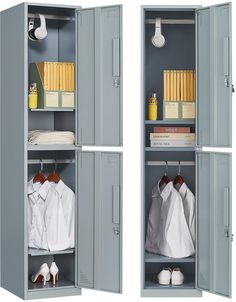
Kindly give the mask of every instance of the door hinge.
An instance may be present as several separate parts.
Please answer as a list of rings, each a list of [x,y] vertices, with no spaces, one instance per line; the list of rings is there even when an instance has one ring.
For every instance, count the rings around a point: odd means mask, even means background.
[[[235,91],[234,85],[232,85],[232,93],[236,92]]]

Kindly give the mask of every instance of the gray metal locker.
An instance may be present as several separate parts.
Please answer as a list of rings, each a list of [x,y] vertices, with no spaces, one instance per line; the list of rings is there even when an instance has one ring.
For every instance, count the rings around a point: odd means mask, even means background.
[[[47,298],[81,294],[81,288],[90,288],[112,292],[121,293],[122,287],[122,152],[116,151],[109,152],[104,146],[122,146],[122,37],[121,33],[122,23],[122,6],[112,6],[84,9],[74,6],[32,3],[23,3],[1,12],[1,161],[1,267],[1,286],[23,299]],[[38,171],[41,164],[45,175],[51,172],[53,164],[63,180],[75,193],[75,248],[53,252],[45,250],[28,248],[28,234],[27,183]],[[29,63],[44,61],[69,62],[75,63],[75,108],[38,109],[28,109]],[[50,130],[71,131],[75,133],[75,144],[28,145],[28,130]],[[45,261],[49,266],[52,261],[56,262],[59,268],[59,279],[55,286],[48,282],[44,287],[42,283],[32,283],[31,277]],[[47,31],[46,39],[39,41],[28,40],[28,27],[30,18],[35,20],[35,27],[39,26],[39,13],[46,17]],[[86,145],[99,146],[102,151],[83,151]]]
[[[141,264],[142,270],[141,295],[156,297],[193,297],[201,296],[203,290],[231,298],[232,235],[231,200],[232,189],[231,176],[232,172],[231,149],[227,149],[227,153],[219,151],[221,147],[232,148],[232,53],[231,49],[232,39],[232,21],[231,2],[208,7],[194,6],[142,6],[142,177],[142,260]],[[196,250],[195,255],[185,258],[170,258],[145,251],[146,230],[151,200],[151,190],[157,182],[164,174],[167,166],[169,179],[174,179],[181,165],[181,174],[189,187],[196,197]],[[163,93],[163,84],[162,71],[170,69],[196,69],[196,119],[177,119],[167,120],[162,116],[163,104],[162,99]],[[152,131],[154,126],[161,126],[176,127],[180,126],[189,127],[196,133],[195,147],[150,147],[149,142],[149,135]],[[184,272],[185,280],[183,284],[178,286],[168,285],[159,285],[157,275],[164,267],[174,268],[179,267]],[[158,105],[159,110],[158,119],[153,121],[147,119],[147,103],[149,95],[157,89]],[[151,40],[155,30],[155,18],[161,18],[162,26],[161,30],[165,38],[165,45],[162,49],[153,46]],[[205,147],[218,148],[206,152]]]

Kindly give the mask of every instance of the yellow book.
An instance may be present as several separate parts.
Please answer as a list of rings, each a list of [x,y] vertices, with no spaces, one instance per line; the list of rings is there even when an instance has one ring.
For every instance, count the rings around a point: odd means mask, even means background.
[[[166,70],[163,70],[163,100],[166,100]]]
[[[182,70],[180,70],[180,99],[182,102],[184,98],[183,94],[184,90],[184,71]]]
[[[169,70],[166,70],[166,99],[167,101],[170,100],[170,96],[169,89],[170,88],[169,83]]]
[[[68,63],[68,91],[71,91],[71,63]]]
[[[186,70],[186,101],[189,101],[189,70]]]
[[[63,72],[62,77],[62,90],[64,90],[65,92],[66,88],[66,68],[65,63],[62,63],[62,71],[63,69],[62,74]]]
[[[177,74],[176,70],[173,70],[173,98],[175,102],[177,99]]]
[[[180,70],[177,70],[176,79],[176,97],[177,95],[176,100],[179,101],[180,101]]]
[[[174,99],[174,74],[173,70],[170,70],[170,100],[173,101]]]
[[[44,89],[47,89],[45,90],[49,89],[49,73],[48,62],[44,62],[44,82],[43,80]]]
[[[72,74],[72,91],[76,90],[75,89],[75,74],[74,69],[75,71],[74,67],[74,63],[72,63],[72,72],[71,70]]]
[[[66,63],[66,91],[69,91],[69,63]]]
[[[62,87],[62,75],[63,73],[62,70],[63,72],[62,68],[62,64],[63,63],[59,62],[59,90],[63,90]]]
[[[196,99],[196,73],[194,69],[193,74],[193,100],[195,103]]]
[[[59,87],[59,62],[56,62],[56,90],[57,90],[61,89]]]
[[[187,87],[187,83],[186,76],[187,72],[185,69],[183,72],[183,101],[186,101],[187,99],[186,91]]]
[[[50,90],[53,90],[54,89],[54,85],[53,70],[53,62],[49,62],[50,68]]]
[[[193,101],[193,70],[190,70],[190,101]]]

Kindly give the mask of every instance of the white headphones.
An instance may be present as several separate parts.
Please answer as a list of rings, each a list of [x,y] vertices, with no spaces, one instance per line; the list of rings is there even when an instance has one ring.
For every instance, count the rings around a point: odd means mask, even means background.
[[[161,32],[161,18],[156,18],[155,25],[155,33],[153,37],[152,38],[152,43],[155,47],[160,48],[164,46],[165,44],[165,39]]]
[[[30,19],[29,23],[28,36],[30,40],[34,41],[41,40],[45,38],[46,38],[47,34],[46,23],[45,17],[43,15],[39,14],[40,22],[40,26],[34,29],[34,18]]]

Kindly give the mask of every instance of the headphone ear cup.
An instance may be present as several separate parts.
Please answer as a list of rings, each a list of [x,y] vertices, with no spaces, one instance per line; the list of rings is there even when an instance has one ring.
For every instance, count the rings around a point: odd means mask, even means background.
[[[36,36],[35,35],[35,29],[31,29],[28,33],[29,37],[33,40],[38,40]]]

